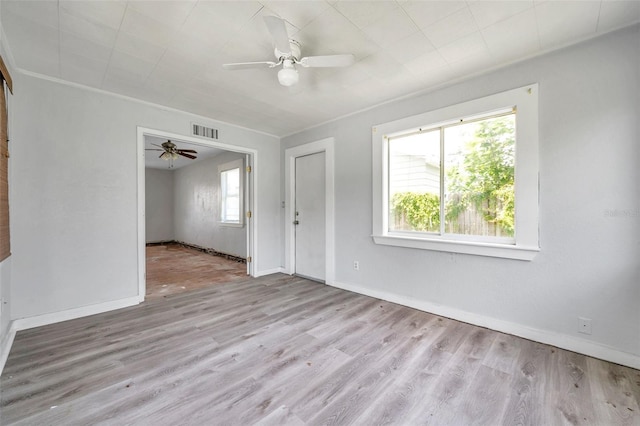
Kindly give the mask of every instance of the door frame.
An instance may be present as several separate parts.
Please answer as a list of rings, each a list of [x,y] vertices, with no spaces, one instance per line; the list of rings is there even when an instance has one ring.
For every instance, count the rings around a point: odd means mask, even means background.
[[[335,220],[334,197],[334,138],[331,137],[290,148],[285,150],[285,264],[284,272],[290,275],[295,274],[295,225],[293,224],[295,216],[295,158],[323,152],[325,153],[325,284],[334,285],[335,279]]]
[[[137,126],[137,237],[138,253],[137,257],[138,267],[138,298],[140,302],[144,301],[146,293],[146,225],[145,206],[146,198],[145,175],[145,136],[152,136],[181,141],[193,144],[213,147],[244,154],[248,156],[245,166],[251,166],[251,173],[245,173],[246,185],[248,184],[249,190],[245,195],[245,211],[251,211],[251,217],[245,220],[247,231],[247,256],[251,258],[251,262],[247,262],[247,274],[255,278],[258,255],[257,248],[258,223],[256,219],[258,215],[257,188],[257,182],[258,155],[257,150],[200,138],[192,136],[173,133],[165,131]]]

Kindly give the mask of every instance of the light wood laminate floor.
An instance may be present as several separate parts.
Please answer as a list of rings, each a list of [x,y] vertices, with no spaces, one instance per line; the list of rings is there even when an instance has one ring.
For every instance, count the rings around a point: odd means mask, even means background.
[[[49,425],[248,425],[384,424],[407,425],[640,425],[640,371],[301,279],[279,274],[257,279],[248,278],[230,283],[149,300],[139,306],[19,332],[1,378],[0,424]]]

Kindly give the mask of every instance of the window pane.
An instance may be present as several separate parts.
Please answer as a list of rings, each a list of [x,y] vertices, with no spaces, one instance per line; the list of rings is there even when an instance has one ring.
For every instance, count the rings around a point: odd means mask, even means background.
[[[444,128],[445,196],[445,233],[497,237],[514,237],[514,175],[515,153],[515,113],[505,116],[492,118],[475,122]]]
[[[440,224],[440,135],[439,129],[433,131],[389,139],[389,231],[399,231],[439,232]]]
[[[240,222],[240,169],[238,168],[237,168],[221,172],[222,205],[221,219],[225,222]]]

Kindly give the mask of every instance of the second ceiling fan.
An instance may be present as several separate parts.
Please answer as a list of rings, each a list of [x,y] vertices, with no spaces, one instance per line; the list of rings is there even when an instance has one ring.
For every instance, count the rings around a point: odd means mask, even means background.
[[[296,65],[304,67],[344,67],[352,65],[355,61],[354,55],[350,54],[315,56],[301,57],[301,45],[297,41],[289,39],[284,19],[274,16],[265,16],[264,21],[273,39],[275,46],[274,54],[277,61],[264,61],[223,64],[223,68],[227,70],[235,70],[253,68],[273,68],[282,65],[282,69],[278,73],[278,80],[281,85],[286,86],[293,86],[298,82],[299,78]]]
[[[192,154],[197,154],[197,151],[190,149],[178,149],[176,145],[170,140],[168,140],[160,145],[151,144],[163,149],[157,149],[151,148],[145,150],[163,151],[158,158],[165,160],[174,160],[181,156],[191,159],[196,159],[197,157]]]

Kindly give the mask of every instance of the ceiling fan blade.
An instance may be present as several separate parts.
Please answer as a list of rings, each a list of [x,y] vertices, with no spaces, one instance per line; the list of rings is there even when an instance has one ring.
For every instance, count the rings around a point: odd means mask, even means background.
[[[165,150],[163,146],[155,144],[156,143],[151,143],[151,145],[156,146],[163,149],[164,150]]]
[[[197,157],[193,155],[189,154],[187,154],[179,150],[179,151],[176,153],[187,158],[194,159],[198,158]]]
[[[192,153],[196,153],[197,155],[197,151],[189,149],[179,149],[176,151],[181,152]]]
[[[263,68],[266,66],[272,68],[279,64],[274,62],[268,61],[262,61],[260,62],[254,62],[234,63],[224,64],[222,65],[223,69],[228,70],[250,69],[255,68]]]
[[[145,149],[146,150],[159,151],[163,151],[165,150],[159,149]]]
[[[350,54],[342,54],[338,55],[312,56],[303,58],[298,62],[301,66],[306,67],[346,67],[351,65],[355,63],[355,59],[354,55]]]
[[[270,33],[275,43],[275,46],[282,54],[287,55],[291,54],[291,49],[289,41],[289,38],[284,20],[278,17],[274,16],[264,16],[264,20],[268,30]]]

